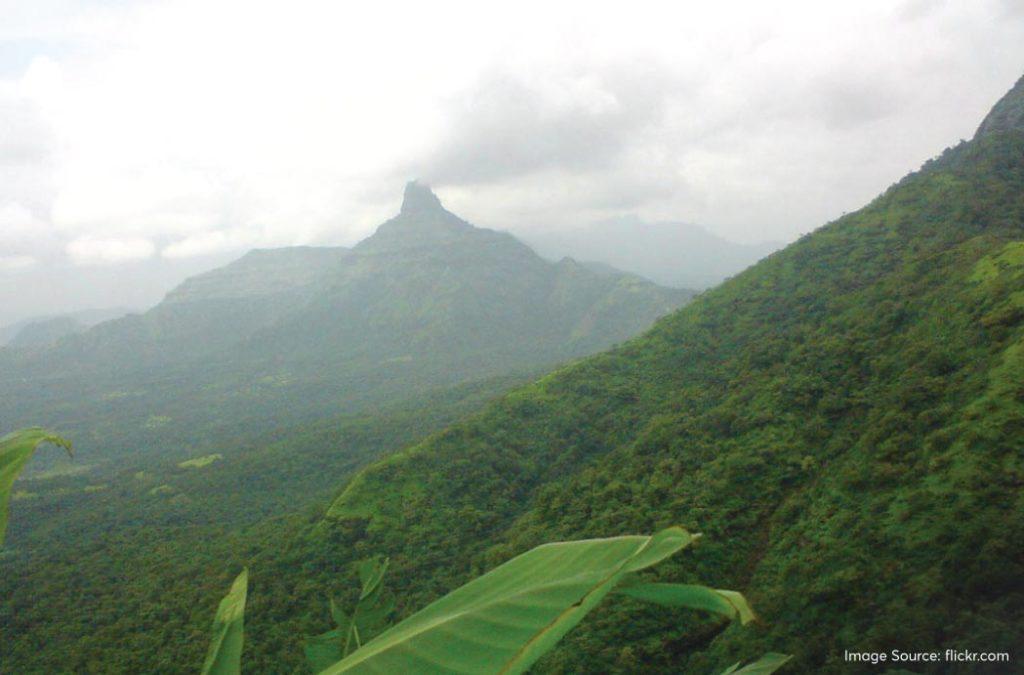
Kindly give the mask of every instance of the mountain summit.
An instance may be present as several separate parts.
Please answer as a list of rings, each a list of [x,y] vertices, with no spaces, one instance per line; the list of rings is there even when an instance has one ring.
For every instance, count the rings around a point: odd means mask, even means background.
[[[689,300],[692,292],[662,287],[622,271],[600,272],[569,262],[549,263],[511,234],[474,226],[445,209],[428,186],[413,181],[406,186],[401,211],[352,249],[303,247],[254,251],[224,267],[185,281],[149,312],[106,323],[49,348],[20,352],[0,350],[0,419],[13,425],[48,424],[84,440],[93,437],[93,426],[111,422],[126,428],[149,416],[174,419],[174,427],[194,429],[197,438],[219,419],[252,426],[286,423],[285,415],[335,414],[467,381],[537,369],[602,349],[645,330],[655,319]],[[137,447],[160,448],[161,438],[144,427],[142,437],[121,439]],[[108,443],[102,450],[113,456],[118,450]]]
[[[1024,131],[1024,76],[1022,76],[1015,85],[993,108],[980,125],[975,135],[976,139],[986,135],[1011,131]]]
[[[407,183],[405,187],[400,214],[410,214],[444,210],[440,200],[433,192],[430,187],[415,180]]]
[[[356,250],[365,253],[430,248],[440,249],[449,248],[457,240],[467,235],[471,236],[486,233],[499,235],[495,232],[475,227],[444,208],[440,200],[427,185],[412,180],[405,187],[401,209],[397,215],[381,225],[373,235],[357,245]],[[499,233],[504,239],[514,241],[509,234]]]

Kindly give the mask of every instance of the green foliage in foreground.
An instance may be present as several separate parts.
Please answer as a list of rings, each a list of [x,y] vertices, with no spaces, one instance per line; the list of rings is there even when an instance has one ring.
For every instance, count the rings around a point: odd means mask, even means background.
[[[346,615],[332,598],[330,602],[331,615],[337,626],[334,630],[307,639],[304,648],[307,661],[314,672],[320,672],[348,655],[385,627],[388,616],[394,608],[394,600],[385,599],[382,582],[389,563],[387,558],[376,557],[361,561],[356,565],[361,583],[361,591],[355,607],[350,615]]]
[[[443,597],[376,638],[339,663],[325,671],[326,675],[349,673],[400,672],[433,673],[523,673],[542,655],[548,651],[614,588],[628,576],[654,565],[690,544],[694,537],[680,528],[670,528],[650,537],[638,536],[548,544],[536,548],[508,562]]]
[[[768,653],[756,661],[740,668],[740,663],[735,664],[721,673],[721,675],[769,675],[779,669],[786,663],[791,660],[792,656],[776,653]]]
[[[33,455],[38,446],[47,442],[63,447],[71,454],[72,446],[70,442],[54,433],[38,427],[33,427],[13,432],[0,438],[0,546],[2,546],[7,528],[9,503],[14,482]]]
[[[248,570],[244,569],[234,581],[228,594],[220,603],[215,616],[212,630],[213,636],[209,650],[201,671],[201,675],[237,675],[240,671],[240,664],[244,638],[243,625],[248,583]]]
[[[352,616],[342,615],[332,603],[332,613],[340,628],[307,642],[307,656],[315,670],[330,675],[346,673],[501,674],[513,675],[526,672],[618,586],[626,596],[666,605],[714,612],[746,624],[755,618],[742,594],[692,585],[641,583],[636,575],[687,547],[700,536],[672,526],[651,536],[630,536],[545,544],[515,558],[445,596],[350,653],[353,638],[358,647],[360,618],[367,612],[382,616],[379,598],[388,560],[370,559],[358,565],[363,589]],[[214,639],[202,674],[231,675],[238,672],[242,640],[242,622],[247,574],[244,570],[219,608],[214,625]],[[789,658],[771,654],[739,671],[735,665],[725,673],[771,673]],[[320,666],[332,653],[345,657],[321,670]]]

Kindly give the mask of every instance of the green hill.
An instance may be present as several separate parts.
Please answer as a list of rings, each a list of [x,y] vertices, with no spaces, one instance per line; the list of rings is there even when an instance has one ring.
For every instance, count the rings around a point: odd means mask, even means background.
[[[530,372],[597,351],[642,332],[658,317],[688,301],[692,292],[664,288],[623,272],[598,272],[569,260],[550,264],[510,235],[473,226],[447,211],[428,187],[409,183],[401,212],[352,249],[303,247],[253,251],[229,265],[186,281],[149,312],[110,321],[42,349],[0,349],[0,418],[8,428],[43,423],[71,436],[92,461],[128,455],[202,451],[214,439],[257,433],[289,424],[372,410],[382,404],[414,399],[433,389],[515,372]]]
[[[743,629],[679,612],[633,606],[597,609],[537,670],[558,673],[712,673],[770,650],[795,654],[791,673],[885,672],[844,662],[844,651],[1008,651],[1015,662],[1007,664],[888,663],[913,672],[1013,672],[1024,635],[1024,315],[1024,125],[1009,113],[895,185],[863,209],[824,227],[659,321],[646,335],[604,353],[570,364],[452,424],[503,386],[436,398],[437,406],[318,425],[306,433],[285,430],[253,447],[217,448],[224,458],[202,468],[180,468],[180,457],[70,500],[25,495],[13,505],[31,523],[12,522],[13,551],[0,561],[1,672],[191,672],[200,663],[216,601],[242,564],[252,570],[243,664],[247,672],[305,672],[299,637],[330,629],[326,598],[354,601],[353,561],[377,554],[392,556],[388,580],[402,617],[518,552],[545,541],[644,532],[677,523],[706,535],[693,551],[658,568],[657,576],[744,591],[762,620]],[[407,253],[385,243],[406,218],[401,214],[376,242],[343,254],[403,260]],[[266,333],[298,354],[313,354],[311,342],[283,324]],[[458,238],[463,227],[435,212],[430,237]],[[993,111],[1014,111],[1024,100],[1021,83]],[[335,494],[326,513],[301,508]],[[344,297],[330,297],[320,307],[346,308]],[[493,232],[487,244],[506,250]]]
[[[976,133],[975,138],[979,138],[983,136],[1018,131],[1024,127],[1024,75],[1011,91],[998,102],[983,121]]]
[[[130,310],[123,308],[109,308],[105,309],[87,309],[59,315],[29,318],[0,328],[0,347],[7,347],[36,349],[50,346],[66,336],[81,332],[103,322],[118,318],[130,313]]]
[[[85,326],[72,317],[68,316],[61,316],[31,322],[20,329],[7,344],[6,346],[17,348],[30,348],[50,345],[62,338],[85,330]]]
[[[801,672],[850,672],[843,651],[968,649],[1012,652],[1024,643],[1024,387],[1024,128],[1019,117],[1000,114],[998,126],[986,121],[976,139],[948,151],[860,210],[822,228],[667,317],[640,339],[562,370],[508,396],[485,412],[361,473],[332,505],[318,535],[337,564],[371,552],[390,555],[403,611],[414,609],[487,567],[543,541],[650,531],[677,523],[707,535],[702,546],[665,573],[745,590],[764,620],[760,630],[740,630],[659,612],[600,617],[576,633],[545,663],[551,672],[704,672],[770,650],[794,653]],[[1016,110],[1024,96],[1020,83],[994,111]],[[956,672],[951,664],[902,664],[921,672]]]

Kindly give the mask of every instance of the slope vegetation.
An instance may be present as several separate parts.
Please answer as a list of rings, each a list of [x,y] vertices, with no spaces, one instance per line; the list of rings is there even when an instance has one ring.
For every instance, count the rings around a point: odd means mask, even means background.
[[[1024,642],[1024,497],[1024,127],[995,126],[910,175],[862,210],[825,226],[664,319],[642,338],[559,371],[509,395],[482,414],[362,472],[333,504],[315,539],[339,565],[370,552],[390,555],[406,613],[480,571],[542,541],[649,531],[675,523],[707,535],[692,557],[664,574],[745,590],[764,621],[753,633],[653,612],[637,619],[611,614],[575,634],[544,665],[551,672],[704,672],[769,649],[794,653],[803,672],[849,672],[844,650],[1012,650]],[[903,664],[921,672],[956,671],[956,665]],[[1020,102],[1020,85],[1001,105],[1002,110]]]
[[[2,563],[0,621],[9,628],[0,644],[0,664],[12,671],[190,672],[200,662],[217,597],[243,563],[253,570],[244,665],[251,672],[303,672],[300,638],[331,628],[326,596],[350,607],[357,597],[351,562],[372,555],[391,555],[389,583],[404,616],[507,558],[544,541],[653,531],[675,523],[706,534],[691,554],[658,568],[656,577],[744,590],[762,620],[744,630],[663,610],[601,608],[536,669],[556,673],[712,672],[770,650],[796,654],[793,672],[878,672],[844,663],[844,651],[965,649],[1015,652],[1024,641],[1024,387],[1024,128],[1010,114],[899,183],[862,210],[828,225],[663,319],[642,337],[549,374],[488,405],[482,412],[415,442],[480,404],[476,394],[450,407],[317,428],[252,455],[239,451],[198,470],[169,464],[145,486],[110,485],[137,498],[132,510],[109,502],[121,525],[102,532],[108,516],[75,520],[67,530],[12,534],[15,542],[58,540],[37,553],[21,547]],[[274,488],[280,468],[284,482],[326,496],[333,473],[342,478],[328,513],[279,513],[290,496]],[[904,663],[911,672],[1009,672],[1006,665]],[[273,494],[273,519],[245,520],[262,505],[261,489]],[[1024,97],[1020,85],[995,110],[1017,110]],[[59,537],[84,531],[87,543],[61,548]],[[42,497],[25,518],[45,521],[47,503]],[[349,473],[373,457],[385,457],[351,478]]]

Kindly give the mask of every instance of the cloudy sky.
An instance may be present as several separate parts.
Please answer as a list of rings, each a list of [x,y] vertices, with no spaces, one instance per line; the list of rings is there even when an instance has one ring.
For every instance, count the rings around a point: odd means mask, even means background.
[[[0,321],[78,306],[151,303],[177,277],[257,246],[354,243],[397,209],[403,182],[415,177],[432,184],[451,209],[476,223],[526,234],[626,215],[697,223],[734,241],[790,240],[859,205],[945,147],[970,136],[986,111],[1024,72],[1024,0],[941,0],[609,3],[583,2],[260,2],[256,0],[0,0]]]

